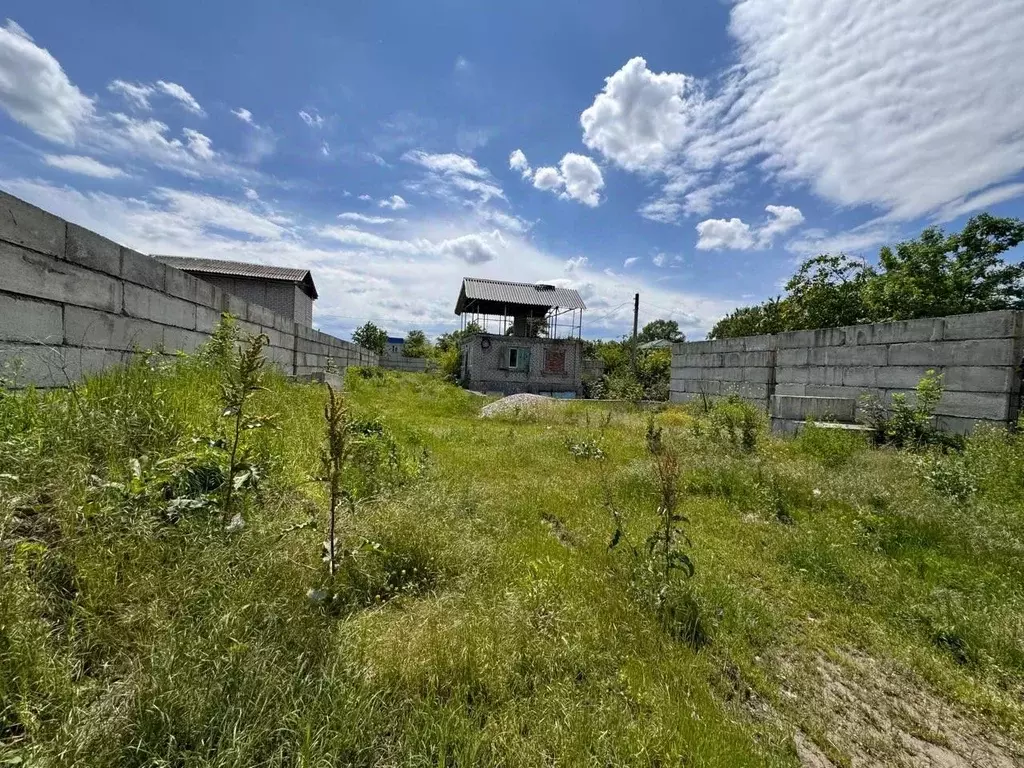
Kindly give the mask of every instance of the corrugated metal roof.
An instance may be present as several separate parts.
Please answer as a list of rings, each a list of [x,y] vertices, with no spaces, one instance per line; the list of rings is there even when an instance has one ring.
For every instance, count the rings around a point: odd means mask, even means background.
[[[579,293],[573,289],[541,284],[511,282],[465,277],[463,282],[455,314],[460,314],[467,308],[467,304],[474,301],[542,307],[546,308],[557,307],[561,309],[585,309],[586,307]]]
[[[154,258],[169,266],[193,273],[211,274],[259,279],[276,280],[297,283],[304,283],[311,288],[313,299],[317,298],[317,293],[310,271],[305,269],[281,267],[261,264],[239,262],[208,258],[198,258],[153,254]]]

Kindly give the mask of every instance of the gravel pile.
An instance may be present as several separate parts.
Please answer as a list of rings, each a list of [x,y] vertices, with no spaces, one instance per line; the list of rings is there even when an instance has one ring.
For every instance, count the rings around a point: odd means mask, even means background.
[[[559,402],[553,398],[532,394],[522,393],[508,396],[487,405],[481,409],[481,417],[486,418],[501,415],[513,415],[517,413],[523,414],[546,408]]]

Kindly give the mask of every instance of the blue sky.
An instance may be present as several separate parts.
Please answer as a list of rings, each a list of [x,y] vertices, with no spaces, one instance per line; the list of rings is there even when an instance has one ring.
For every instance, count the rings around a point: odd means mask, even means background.
[[[1019,43],[1024,37],[1024,1],[756,0],[683,3],[494,4],[473,2],[275,3],[48,3],[7,1],[0,40],[0,187],[141,251],[309,266],[320,289],[315,324],[342,336],[368,318],[399,335],[414,327],[440,332],[456,323],[452,311],[462,275],[560,283],[578,288],[587,301],[586,336],[616,336],[628,330],[632,293],[641,292],[641,321],[670,315],[695,339],[733,307],[774,296],[801,256],[838,249],[872,258],[881,244],[913,236],[932,222],[954,229],[975,211],[1024,215],[1024,111],[1015,107],[1024,89]]]

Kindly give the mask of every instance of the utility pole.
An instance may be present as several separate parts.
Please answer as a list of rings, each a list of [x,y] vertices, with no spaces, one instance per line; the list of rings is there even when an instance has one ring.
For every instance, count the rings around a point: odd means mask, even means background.
[[[636,374],[637,346],[638,323],[639,301],[640,294],[636,292],[634,300],[633,326],[631,352],[631,363],[634,375]]]

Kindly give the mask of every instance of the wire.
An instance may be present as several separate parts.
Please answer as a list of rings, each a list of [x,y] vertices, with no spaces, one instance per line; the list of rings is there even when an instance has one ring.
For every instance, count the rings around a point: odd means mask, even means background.
[[[592,316],[587,318],[588,325],[596,320],[606,319],[614,313],[631,303],[633,301],[626,301],[610,310],[595,317]]]

